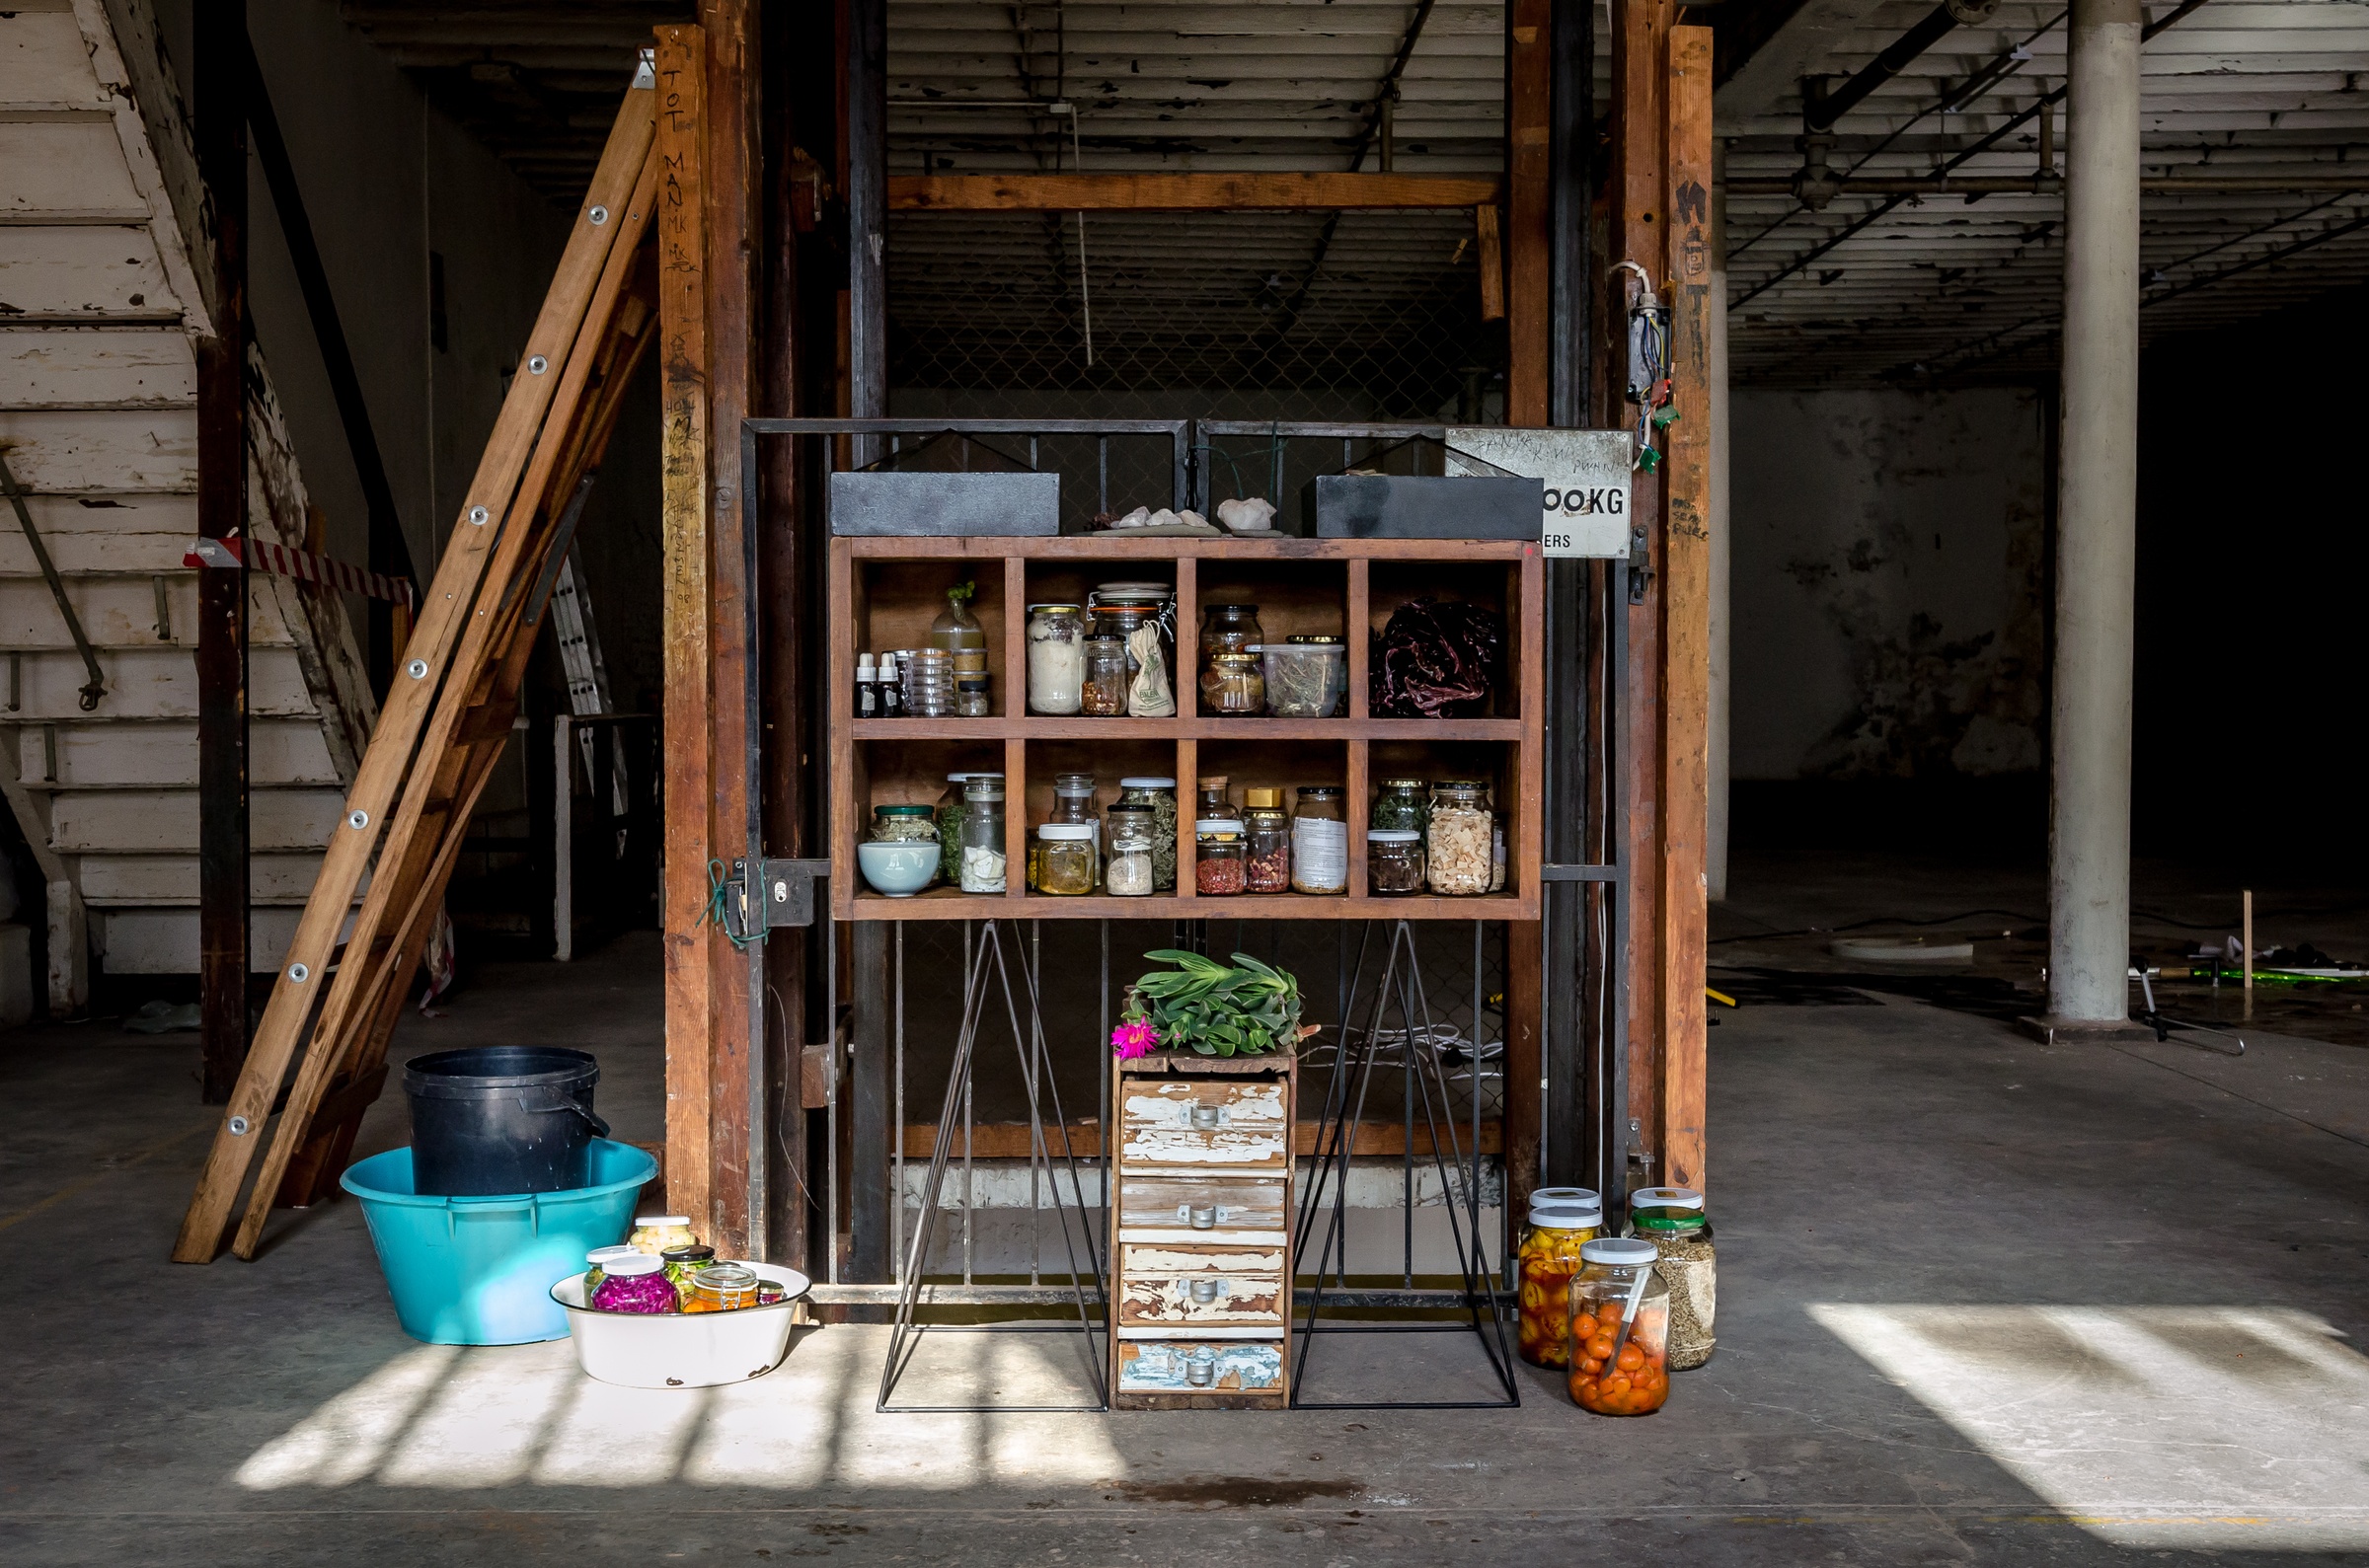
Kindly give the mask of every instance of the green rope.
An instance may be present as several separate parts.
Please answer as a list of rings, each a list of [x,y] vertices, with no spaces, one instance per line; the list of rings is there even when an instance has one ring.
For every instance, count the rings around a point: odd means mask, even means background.
[[[724,860],[714,859],[709,861],[710,881],[710,896],[695,925],[695,931],[698,927],[712,925],[722,931],[737,949],[746,950],[755,938],[733,933],[726,920],[727,896],[730,888]]]

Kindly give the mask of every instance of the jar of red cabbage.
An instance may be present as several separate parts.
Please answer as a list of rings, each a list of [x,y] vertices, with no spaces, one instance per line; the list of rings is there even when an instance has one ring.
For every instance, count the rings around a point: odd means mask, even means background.
[[[590,1249],[586,1255],[587,1268],[582,1283],[583,1300],[588,1304],[606,1276],[606,1266],[613,1258],[638,1254],[640,1250],[630,1245],[622,1244]]]
[[[666,1277],[661,1259],[644,1253],[610,1260],[604,1266],[605,1276],[590,1305],[599,1310],[652,1315],[680,1309],[674,1285]]]

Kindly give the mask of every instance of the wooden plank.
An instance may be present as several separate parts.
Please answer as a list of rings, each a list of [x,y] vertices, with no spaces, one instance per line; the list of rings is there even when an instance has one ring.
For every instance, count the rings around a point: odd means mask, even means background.
[[[61,853],[200,851],[201,828],[198,797],[188,790],[112,789],[59,792],[52,806],[51,841]],[[318,850],[329,841],[343,812],[341,791],[333,787],[257,790],[252,796],[250,838],[252,851]]]
[[[670,1150],[668,1203],[678,1212],[704,1218],[711,1214],[710,1037],[716,935],[704,927],[711,851],[709,715],[710,711],[708,495],[709,354],[703,223],[704,34],[693,24],[657,28],[658,145],[662,168],[657,213],[661,372],[662,561],[661,640],[664,797],[678,805],[665,813],[660,920],[665,953],[666,1141]]]
[[[1682,416],[1666,430],[1662,707],[1664,810],[1661,915],[1663,926],[1661,1182],[1701,1189],[1704,1185],[1706,1145],[1707,768],[1710,702],[1710,293],[1715,284],[1709,244],[1713,126],[1712,29],[1680,26],[1669,33],[1666,251],[1664,268],[1673,315],[1673,402]]]
[[[110,651],[103,660],[108,692],[101,709],[110,719],[191,718],[197,713],[197,678],[187,647],[155,643]],[[22,652],[22,709],[7,715],[12,722],[80,722],[92,716],[79,707],[76,691],[89,678],[76,653],[65,649],[35,649]],[[248,709],[250,716],[317,716],[318,710],[293,648],[256,647],[251,656]]]
[[[425,674],[397,680],[346,802],[366,826],[335,836],[316,888],[213,1146],[174,1249],[176,1261],[208,1262],[220,1248],[225,1224],[255,1154],[266,1116],[294,1056],[354,889],[387,823],[437,688],[469,622],[473,630],[489,617],[472,615],[497,536],[514,538],[519,530],[500,527],[518,499],[519,484],[619,226],[605,220],[628,201],[651,144],[653,100],[629,91],[521,361],[545,360],[547,370],[514,376],[406,653]]]
[[[698,16],[707,42],[702,184],[705,235],[711,238],[705,264],[709,353],[710,634],[711,853],[727,860],[758,847],[751,816],[750,720],[746,689],[755,652],[746,641],[751,580],[741,495],[741,420],[751,412],[757,323],[754,264],[763,218],[756,205],[754,25],[749,0],[700,0]],[[751,1086],[763,1084],[762,1066],[751,1059],[751,967],[763,954],[744,954],[715,932],[707,948],[716,974],[711,993],[711,1223],[706,1231],[728,1255],[766,1258],[769,1250],[753,1237],[751,1150],[762,1150],[761,1114],[751,1106]]]
[[[63,121],[0,122],[0,212],[19,221],[44,221],[54,216],[98,212],[147,214],[139,192],[132,183],[114,124],[106,118],[81,118]]]
[[[1485,205],[1475,209],[1476,223],[1477,262],[1480,284],[1480,313],[1483,321],[1500,321],[1506,317],[1505,286],[1499,209],[1492,205]]]
[[[11,10],[0,28],[0,104],[60,103],[105,110],[105,103],[75,17],[69,9],[52,11]]]
[[[46,779],[47,747],[39,730],[20,724],[0,746],[14,745],[23,778],[40,784],[193,788],[196,783],[195,727],[187,721],[156,720],[139,722],[92,722],[59,726],[54,730],[55,779]],[[250,778],[256,787],[296,784],[340,785],[318,723],[300,719],[250,719]]]
[[[9,316],[12,329],[0,337],[0,405],[24,409],[108,409],[194,407],[195,396],[194,361],[189,337],[177,331],[62,329],[35,330],[17,327]]]
[[[198,418],[194,410],[167,409],[154,411],[0,410],[0,441],[9,445],[9,461],[19,484],[25,490],[74,495],[195,493],[198,486]]]
[[[1132,561],[1147,565],[1184,560],[1409,560],[1458,561],[1520,560],[1526,542],[1513,540],[1434,539],[1312,539],[1289,537],[1261,540],[1210,536],[1133,539],[1118,531],[1094,535],[986,537],[853,537],[834,541],[856,559],[975,560],[1085,560],[1117,563]]]
[[[1551,25],[1554,0],[1510,0],[1507,68],[1506,315],[1508,330],[1506,423],[1537,428],[1549,424],[1551,339],[1550,258],[1552,80]]]
[[[1460,175],[1326,173],[1233,173],[1064,175],[889,176],[886,205],[904,211],[1306,210],[1479,207],[1501,200],[1503,184],[1494,177]]]
[[[49,226],[11,227],[6,246],[0,248],[0,303],[9,307],[8,320],[19,325],[49,322],[180,322],[182,309],[168,282],[165,264],[145,227]]]

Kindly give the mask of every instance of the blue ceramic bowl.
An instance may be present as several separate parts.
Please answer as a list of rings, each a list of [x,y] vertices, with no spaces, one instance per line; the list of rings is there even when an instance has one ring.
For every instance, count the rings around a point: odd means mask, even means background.
[[[858,860],[866,881],[876,890],[890,897],[909,897],[928,887],[940,863],[941,848],[936,842],[864,842],[857,846]]]

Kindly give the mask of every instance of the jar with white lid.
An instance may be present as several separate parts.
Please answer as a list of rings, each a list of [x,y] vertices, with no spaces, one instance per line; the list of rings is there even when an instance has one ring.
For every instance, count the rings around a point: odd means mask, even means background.
[[[1581,1247],[1598,1236],[1603,1225],[1602,1203],[1595,1192],[1574,1186],[1534,1189],[1519,1245],[1518,1350],[1523,1359],[1537,1366],[1560,1369],[1569,1366],[1569,1285],[1582,1265]]]
[[[1581,1245],[1582,1270],[1569,1287],[1570,1317],[1568,1389],[1576,1404],[1602,1415],[1646,1415],[1662,1406],[1668,1391],[1667,1340],[1669,1323],[1669,1294],[1655,1269],[1656,1253],[1651,1243],[1636,1239],[1599,1237]]]
[[[1080,896],[1094,892],[1099,862],[1094,843],[1095,829],[1087,824],[1048,822],[1037,827],[1036,891],[1047,895]]]

